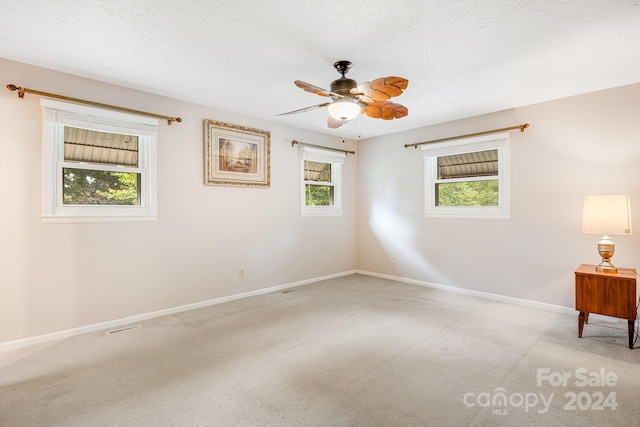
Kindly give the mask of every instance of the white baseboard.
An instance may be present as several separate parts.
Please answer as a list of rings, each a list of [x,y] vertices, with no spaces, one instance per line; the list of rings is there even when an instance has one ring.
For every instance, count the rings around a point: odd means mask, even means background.
[[[324,280],[345,276],[357,273],[415,285],[428,287],[496,301],[536,308],[554,312],[578,316],[575,308],[567,307],[484,292],[449,286],[423,281],[361,270],[350,271],[323,276],[257,290],[175,307],[114,320],[61,331],[8,342],[0,343],[0,352],[36,345],[87,333],[116,328],[154,318],[178,313],[219,304],[245,298],[309,284]],[[599,319],[605,322],[618,323],[619,319],[591,314],[590,317]]]
[[[271,287],[204,301],[146,313],[80,327],[22,339],[0,343],[0,353],[4,351],[15,350],[33,345],[42,344],[87,333],[116,328],[132,324],[159,317],[215,305],[236,300],[278,291],[290,288],[309,284],[329,279],[355,274],[357,271],[353,270],[314,278]]]
[[[578,317],[578,313],[574,307],[568,307],[540,302],[484,292],[449,286],[437,284],[429,282],[383,274],[362,270],[356,270],[357,273],[396,281],[406,283],[438,289],[491,300],[545,310],[574,316]],[[624,329],[626,329],[627,320],[595,314],[590,314],[588,318],[600,321],[605,323],[620,324],[624,323]],[[640,325],[636,319],[636,328],[640,328]]]
[[[575,308],[566,307],[562,306],[511,297],[490,293],[449,286],[437,284],[429,282],[383,274],[361,270],[357,270],[357,273],[406,283],[438,289],[491,300],[514,304],[556,312],[573,315],[577,315]]]

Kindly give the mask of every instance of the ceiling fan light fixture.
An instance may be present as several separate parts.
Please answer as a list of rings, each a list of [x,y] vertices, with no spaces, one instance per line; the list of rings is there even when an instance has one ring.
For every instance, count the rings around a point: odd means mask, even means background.
[[[338,61],[333,66],[342,76],[331,83],[330,90],[299,80],[294,81],[295,85],[306,92],[330,98],[328,102],[279,114],[277,116],[293,114],[314,110],[320,108],[328,107],[329,117],[326,124],[331,130],[343,126],[346,122],[354,119],[363,113],[372,118],[385,120],[398,119],[408,115],[408,109],[404,106],[388,100],[390,98],[401,95],[408,85],[408,80],[404,78],[395,76],[382,77],[358,85],[357,81],[344,77],[353,64],[348,61]]]
[[[337,120],[347,121],[355,118],[359,115],[361,111],[361,107],[350,99],[339,99],[331,103],[328,107],[328,111],[331,117]]]

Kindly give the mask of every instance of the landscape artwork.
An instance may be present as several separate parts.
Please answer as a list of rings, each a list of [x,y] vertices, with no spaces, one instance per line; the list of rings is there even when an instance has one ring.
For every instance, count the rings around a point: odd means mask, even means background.
[[[216,185],[258,187],[270,187],[270,132],[238,125],[211,120],[204,120],[204,180],[206,185]]]

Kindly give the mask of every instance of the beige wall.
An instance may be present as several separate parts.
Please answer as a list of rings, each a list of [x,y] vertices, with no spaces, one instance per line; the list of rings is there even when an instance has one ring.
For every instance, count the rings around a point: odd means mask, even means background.
[[[365,271],[573,308],[573,272],[580,263],[597,263],[596,236],[580,234],[579,228],[583,196],[599,194],[631,194],[633,221],[640,228],[640,144],[635,124],[640,114],[640,84],[540,104],[376,138],[343,144],[342,139],[263,121],[231,113],[0,59],[0,81],[84,99],[183,117],[182,124],[161,125],[159,139],[159,221],[148,223],[78,224],[41,224],[41,115],[38,96],[28,95],[23,99],[5,89],[0,90],[0,308],[0,343],[8,342],[228,296],[359,269]],[[511,220],[496,220],[423,218],[423,161],[421,149],[403,148],[404,144],[524,123],[532,124],[525,133],[511,133]],[[213,119],[271,131],[272,185],[267,189],[203,186],[202,181],[202,120]],[[298,152],[289,145],[292,139],[356,150],[357,156],[346,156],[344,214],[341,218],[303,218],[299,216]],[[638,231],[630,237],[616,236],[615,265],[638,268],[640,241]],[[238,278],[238,268],[245,269],[245,279]]]
[[[580,234],[582,202],[585,195],[612,194],[627,194],[631,196],[633,222],[637,225],[633,236],[612,236],[617,245],[614,265],[640,268],[640,141],[637,125],[640,114],[640,84],[629,86],[539,104],[367,140],[358,144],[358,265],[360,269],[421,281],[569,307],[574,307],[574,271],[581,263],[599,263],[596,246],[599,236]],[[423,158],[421,149],[403,148],[404,144],[517,125],[526,121],[532,126],[524,133],[511,132],[511,220],[424,218],[423,213]],[[395,256],[395,264],[389,263],[389,255]]]
[[[299,173],[298,150],[290,145],[292,139],[353,150],[356,143],[333,137],[266,122],[248,117],[0,59],[0,184],[0,326],[0,343],[79,327],[261,289],[354,270],[356,266],[356,187],[357,157],[348,155],[344,168],[344,213],[342,217],[318,218],[301,218],[299,214]],[[162,114],[182,117],[182,124],[161,124],[158,143],[159,221],[150,223],[46,224],[41,223],[41,110],[39,97],[27,94],[23,100],[3,87],[9,83],[48,92]],[[271,131],[271,185],[269,189],[257,188],[216,187],[203,185],[203,119],[212,119]],[[245,278],[238,278],[239,268],[245,269]]]

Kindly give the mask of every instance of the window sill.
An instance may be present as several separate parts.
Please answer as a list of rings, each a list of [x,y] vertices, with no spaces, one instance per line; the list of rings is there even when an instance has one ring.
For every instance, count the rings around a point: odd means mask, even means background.
[[[317,211],[315,212],[303,212],[301,213],[301,217],[338,217],[342,216],[342,212],[335,212],[337,211],[329,212],[325,212]]]
[[[460,218],[483,219],[510,219],[510,213],[497,213],[493,212],[489,213],[467,212],[443,212],[437,213],[431,212],[427,212],[423,215],[428,218]]]
[[[158,217],[157,215],[84,215],[77,215],[65,216],[58,215],[54,216],[42,216],[42,223],[105,223],[112,222],[110,223],[121,222],[150,222],[157,221]]]

